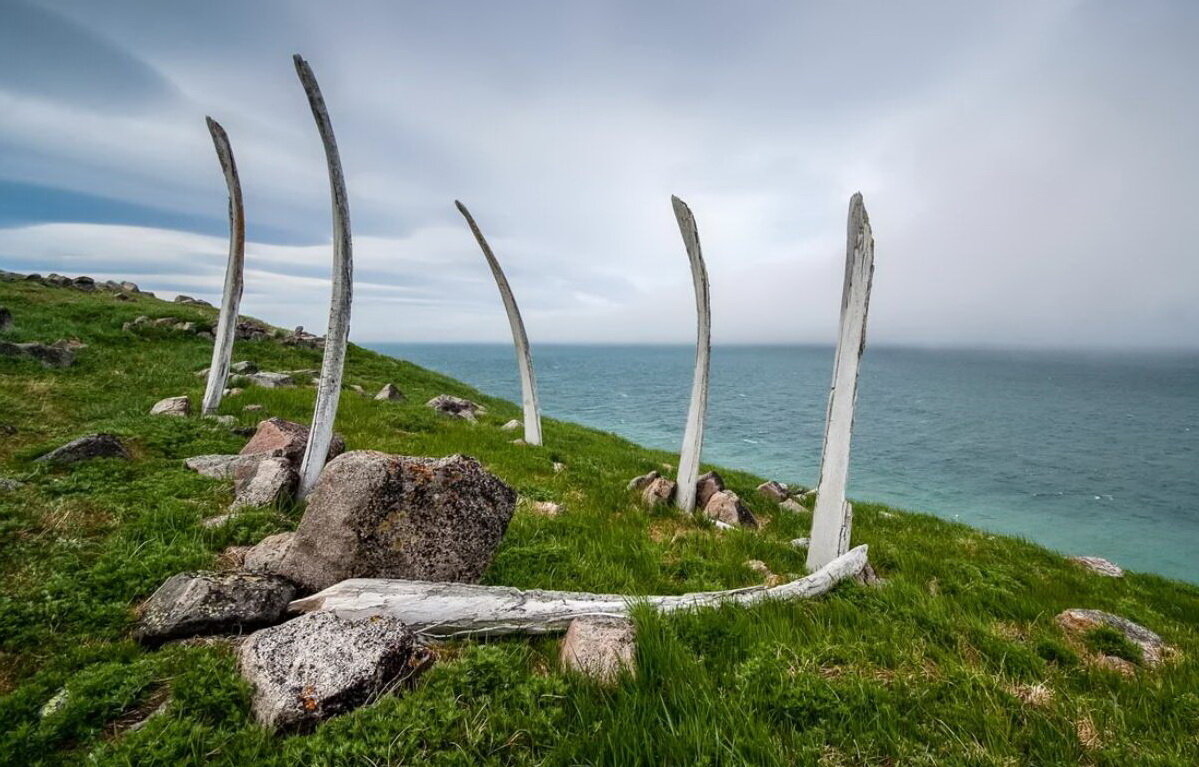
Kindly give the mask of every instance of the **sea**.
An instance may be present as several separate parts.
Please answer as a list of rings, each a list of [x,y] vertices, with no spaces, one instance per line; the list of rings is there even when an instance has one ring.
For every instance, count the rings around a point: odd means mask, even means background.
[[[848,496],[935,515],[990,531],[1018,535],[1068,555],[1099,555],[1124,567],[1199,583],[1199,353],[955,350],[869,347],[862,361]],[[729,346],[714,347],[703,460],[808,487],[816,484],[834,349],[820,346]],[[641,345],[539,345],[533,351],[543,415],[616,433],[646,446],[672,451],[680,448],[694,367],[694,347]],[[490,395],[520,402],[518,373],[511,345],[376,343],[370,348],[461,379]]]

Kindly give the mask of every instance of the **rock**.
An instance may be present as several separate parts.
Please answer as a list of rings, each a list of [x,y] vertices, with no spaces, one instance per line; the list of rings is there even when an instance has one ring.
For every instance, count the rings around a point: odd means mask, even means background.
[[[224,414],[208,414],[201,417],[206,420],[212,421],[223,427],[230,428],[237,426],[237,420],[235,416]]]
[[[522,425],[522,422],[516,419],[512,419],[507,422],[501,426],[501,429],[507,431],[514,431],[520,429]]]
[[[613,682],[624,671],[633,672],[635,668],[635,630],[633,622],[626,618],[598,616],[577,618],[572,621],[561,644],[560,661],[563,667],[574,670],[603,682]]]
[[[780,509],[793,513],[801,513],[806,512],[809,510],[793,498],[789,498],[779,503]]]
[[[383,401],[401,401],[406,398],[399,389],[391,383],[387,383],[375,396],[373,399]]]
[[[177,323],[172,327],[176,330],[187,333],[196,333],[198,325],[195,322],[187,321]]]
[[[67,687],[62,687],[39,709],[39,717],[43,719],[53,715],[64,708],[69,698],[69,691]]]
[[[13,318],[11,312],[5,306],[0,306],[0,332],[9,330],[13,325]]]
[[[243,411],[250,412],[256,412],[264,410],[264,406],[260,404],[248,404],[243,407]]]
[[[704,512],[709,518],[734,526],[752,528],[757,528],[758,524],[756,519],[753,515],[744,505],[736,494],[728,490],[722,490],[713,494],[704,508]]]
[[[131,456],[119,438],[113,435],[105,434],[97,434],[81,437],[59,447],[36,459],[37,462],[68,464],[96,458],[115,458],[130,460]]]
[[[224,570],[239,570],[243,569],[246,556],[251,547],[239,545],[232,545],[223,550],[218,556],[218,565]]]
[[[258,372],[258,367],[253,361],[241,361],[235,362],[230,365],[230,372],[235,374],[246,375]]]
[[[810,538],[804,537],[791,539],[790,544],[793,548],[806,550],[810,544]]]
[[[56,349],[63,349],[72,351],[76,351],[80,349],[87,348],[87,345],[76,338],[72,338],[68,339],[60,339],[55,341],[51,346]]]
[[[253,384],[265,388],[284,388],[294,386],[295,382],[291,376],[284,373],[274,372],[258,372],[247,375],[247,379]]]
[[[476,460],[458,455],[440,459],[391,455],[374,451],[351,451],[326,465],[308,499],[307,507],[292,544],[276,572],[309,589],[317,591],[347,578],[364,577],[471,582],[478,580],[489,565],[514,511],[516,494],[509,486],[484,470]]]
[[[236,510],[247,507],[270,506],[292,497],[298,480],[298,474],[291,461],[283,457],[264,457],[255,462],[238,465],[233,471],[235,499],[230,509]]]
[[[643,490],[650,484],[660,476],[659,471],[653,470],[646,474],[635,477],[627,483],[626,489],[630,491],[639,491]]]
[[[184,460],[185,467],[203,475],[219,479],[232,479],[236,470],[240,465],[255,464],[263,457],[259,455],[230,455],[212,454],[192,457]]]
[[[179,319],[172,317],[161,317],[150,321],[150,325],[157,327],[162,327],[173,326],[179,323]],[[138,324],[136,320],[134,324]]]
[[[282,579],[272,576],[241,573],[226,573],[195,572],[171,576],[141,607],[134,637],[140,641],[155,644],[168,639],[207,634],[242,631],[247,628],[269,625],[279,620],[295,594],[294,587]]]
[[[1147,665],[1154,666],[1161,663],[1168,648],[1159,635],[1138,624],[1116,615],[1098,610],[1076,608],[1064,611],[1056,616],[1055,620],[1066,632],[1081,633],[1102,627],[1108,627],[1120,632],[1130,642],[1141,649],[1143,662]]]
[[[696,488],[696,502],[697,508],[703,509],[711,497],[714,493],[725,489],[725,485],[721,476],[716,471],[710,471],[700,476],[697,481]]]
[[[0,492],[7,492],[19,490],[20,488],[24,486],[24,483],[18,480],[6,477],[0,477]]]
[[[1097,574],[1108,577],[1114,577],[1118,578],[1123,577],[1124,573],[1123,569],[1111,562],[1102,558],[1090,556],[1078,556],[1074,557],[1070,557],[1068,561],[1075,563]]]
[[[531,508],[534,513],[545,516],[554,517],[558,516],[562,510],[562,506],[557,503],[546,501],[540,501],[531,503]]]
[[[71,281],[72,286],[78,289],[86,292],[90,292],[96,290],[96,284],[94,279],[87,276],[80,276]]]
[[[564,463],[559,462],[555,461],[552,465],[553,472],[556,474],[562,472],[566,467]]]
[[[268,536],[247,551],[244,556],[243,565],[244,569],[250,572],[267,573],[274,573],[278,571],[279,565],[290,547],[295,536],[295,532],[289,531]]]
[[[308,426],[273,417],[259,423],[253,436],[241,451],[239,455],[266,455],[286,458],[295,465],[299,464],[306,449],[309,432]],[[331,459],[341,454],[345,449],[344,439],[335,434],[332,440],[327,457]]]
[[[646,485],[642,493],[642,500],[644,504],[651,507],[671,503],[674,498],[677,486],[674,481],[663,477],[657,477]]]
[[[178,396],[159,400],[150,410],[150,415],[163,415],[170,416],[185,417],[190,414],[190,402],[188,396]]]
[[[472,422],[476,421],[476,414],[483,410],[478,404],[468,400],[448,395],[439,395],[427,402],[426,406],[444,414]]]
[[[352,384],[346,387],[360,395],[367,396],[367,391],[360,385],[356,384]]]
[[[519,446],[524,446],[528,444],[523,438],[519,438],[511,440],[511,444]]]
[[[779,503],[788,499],[788,493],[787,486],[776,481],[771,480],[761,484],[757,487],[757,491],[766,498]]]
[[[129,281],[123,281],[119,283],[121,289],[129,292],[136,293],[141,292],[137,284]]]
[[[323,347],[324,340],[318,336],[305,332],[302,326],[297,326],[294,331],[285,335],[280,339],[283,344],[313,348]]]
[[[767,578],[773,575],[773,574],[768,565],[764,562],[760,560],[748,560],[742,563],[744,566],[763,578]]]
[[[46,367],[67,367],[73,364],[75,357],[73,351],[68,348],[33,342],[29,343],[13,343],[0,341],[0,357],[19,358],[26,358],[36,360]]]
[[[310,613],[278,626],[256,632],[240,647],[238,664],[241,674],[254,688],[252,707],[256,719],[262,725],[275,730],[309,730],[321,721],[361,706],[387,691],[396,681],[419,664],[413,634],[398,619],[382,616],[350,620],[328,613]]]
[[[174,297],[174,302],[184,304],[202,306],[212,308],[212,304],[201,299],[197,299],[186,295],[181,294]]]
[[[244,390],[238,387],[234,387],[230,388],[223,389],[223,397],[231,397],[236,396],[242,394]]]
[[[239,515],[235,512],[230,512],[201,520],[201,525],[206,528],[217,528],[224,525]]]

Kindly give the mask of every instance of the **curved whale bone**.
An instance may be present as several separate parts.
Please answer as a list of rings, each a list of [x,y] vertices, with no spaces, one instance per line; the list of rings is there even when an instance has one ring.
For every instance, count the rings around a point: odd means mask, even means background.
[[[697,338],[696,361],[690,405],[685,429],[677,475],[676,505],[681,511],[689,513],[695,510],[698,478],[708,398],[711,342],[711,326],[709,284],[694,216],[688,206],[679,197],[671,196],[672,204],[689,260],[695,293],[697,313]]]

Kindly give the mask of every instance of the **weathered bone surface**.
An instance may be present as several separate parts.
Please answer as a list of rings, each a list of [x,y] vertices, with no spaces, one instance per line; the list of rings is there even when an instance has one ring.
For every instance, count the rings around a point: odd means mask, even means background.
[[[678,490],[675,504],[684,512],[693,512],[696,505],[696,487],[702,450],[704,426],[708,399],[711,335],[709,283],[700,245],[696,223],[688,206],[677,197],[672,197],[672,203],[690,263],[696,298],[697,314],[697,340],[696,363],[691,399],[677,474]]]
[[[433,637],[472,635],[540,634],[564,631],[573,619],[585,616],[626,616],[633,605],[644,604],[663,612],[718,605],[727,602],[748,605],[764,600],[811,598],[826,593],[839,582],[860,574],[867,565],[867,547],[863,544],[828,563],[825,567],[803,578],[770,588],[762,586],[671,596],[636,596],[536,590],[524,591],[510,587],[384,579],[348,579],[314,595],[292,602],[288,609],[303,612],[329,612],[350,619],[380,615],[399,619],[416,633]]]
[[[521,378],[524,421],[524,439],[529,445],[542,445],[542,437],[540,409],[529,344],[523,321],[509,284],[487,241],[467,208],[459,201],[455,201],[456,207],[463,216],[480,247],[495,279],[510,323]]]
[[[819,483],[807,563],[810,571],[822,567],[848,549],[853,510],[845,498],[860,360],[865,344],[868,307],[873,273],[874,243],[868,216],[860,192],[851,197],[848,220],[847,251],[839,336],[827,413]]]
[[[226,385],[238,321],[238,313],[243,290],[245,223],[242,193],[236,165],[227,134],[219,123],[208,116],[207,121],[219,162],[227,184],[229,200],[230,240],[222,300],[214,340],[213,353],[201,409],[203,415],[216,414]]]
[[[348,198],[339,154],[330,119],[318,84],[308,63],[298,53],[294,58],[295,67],[308,99],[326,154],[331,191],[333,236],[333,273],[330,312],[324,348],[323,360],[309,439],[301,466],[298,497],[303,498],[312,490],[326,462],[340,397],[348,337],[353,285],[352,252]]]

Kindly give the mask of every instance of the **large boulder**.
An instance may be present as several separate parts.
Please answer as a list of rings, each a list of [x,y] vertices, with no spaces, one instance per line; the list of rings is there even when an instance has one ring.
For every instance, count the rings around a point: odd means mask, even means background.
[[[179,396],[162,399],[153,405],[150,411],[150,415],[165,415],[170,416],[185,417],[190,414],[190,402],[188,396]]]
[[[444,414],[468,421],[474,422],[478,413],[486,411],[483,407],[473,401],[449,395],[439,395],[427,402],[426,406]]]
[[[75,357],[74,352],[69,348],[39,343],[15,343],[0,341],[0,357],[34,359],[46,367],[67,367],[73,364]]]
[[[243,573],[223,573],[198,572],[176,574],[162,584],[141,607],[134,637],[151,645],[169,639],[208,634],[235,632],[272,624],[280,619],[295,594],[294,587],[285,580],[274,576]]]
[[[713,494],[704,508],[704,512],[710,519],[729,525],[737,527],[758,528],[758,521],[742,502],[737,494],[728,490],[722,490]]]
[[[712,495],[725,489],[725,485],[721,476],[716,471],[710,471],[698,477],[696,485],[696,507],[701,509],[705,508]]]
[[[1111,628],[1123,635],[1125,639],[1140,649],[1143,662],[1147,665],[1153,666],[1161,663],[1169,649],[1159,635],[1141,625],[1119,616],[1099,610],[1074,608],[1066,610],[1056,616],[1056,621],[1065,631],[1073,633],[1084,633],[1099,628]]]
[[[282,457],[264,457],[259,460],[240,464],[233,471],[235,499],[230,509],[236,510],[247,507],[270,506],[291,497],[298,482],[298,473],[292,462]]]
[[[192,457],[184,460],[185,467],[205,476],[220,479],[233,479],[238,469],[245,466],[256,465],[264,456],[260,454],[242,455],[209,454]]]
[[[39,462],[65,464],[98,458],[116,458],[128,460],[132,457],[119,438],[109,434],[96,434],[78,438],[47,453],[35,460]]]
[[[622,671],[633,671],[635,667],[635,631],[633,621],[622,617],[588,616],[574,619],[569,626],[560,649],[560,661],[563,667],[573,669],[603,682],[610,682],[618,678]]]
[[[240,455],[260,455],[285,458],[298,465],[302,458],[306,448],[310,429],[304,425],[273,417],[260,422],[254,435],[241,451]],[[328,453],[329,460],[339,455],[345,450],[344,439],[334,434]]]
[[[471,582],[478,580],[489,565],[514,511],[516,493],[472,458],[456,455],[441,459],[401,456],[372,451],[351,451],[326,465],[308,499],[307,507],[293,541],[276,572],[315,592],[347,578],[368,577]]]
[[[413,635],[398,619],[383,616],[348,620],[331,613],[311,613],[282,624],[253,633],[239,648],[239,671],[253,687],[252,710],[258,722],[270,729],[300,731],[309,730],[321,721],[365,704],[386,691],[400,678],[420,665]]]
[[[249,572],[268,573],[277,572],[280,564],[290,547],[295,535],[295,531],[289,531],[268,536],[245,552],[243,560],[243,568]]]

